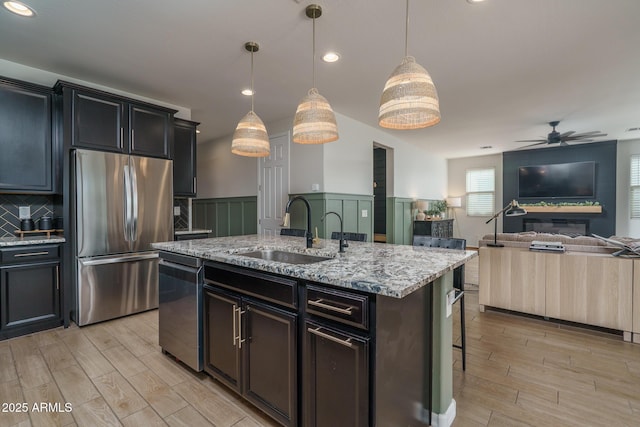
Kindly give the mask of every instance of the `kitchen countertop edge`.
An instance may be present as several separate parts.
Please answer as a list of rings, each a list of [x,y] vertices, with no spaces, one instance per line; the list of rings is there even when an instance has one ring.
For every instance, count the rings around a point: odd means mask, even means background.
[[[287,236],[263,236],[251,235],[195,240],[153,243],[154,249],[186,255],[223,263],[344,288],[397,298],[403,298],[477,256],[477,251],[465,251],[365,242],[349,242],[350,246],[345,254],[337,254],[338,245],[337,241],[320,239],[313,249],[305,249],[304,238]],[[334,259],[311,264],[290,264],[247,257],[239,254],[262,249],[276,249],[313,255],[328,256]]]
[[[56,236],[49,237],[39,236],[33,236],[21,238],[19,237],[10,236],[8,237],[0,237],[0,247],[24,246],[27,245],[52,244],[63,243],[67,241],[64,237]]]

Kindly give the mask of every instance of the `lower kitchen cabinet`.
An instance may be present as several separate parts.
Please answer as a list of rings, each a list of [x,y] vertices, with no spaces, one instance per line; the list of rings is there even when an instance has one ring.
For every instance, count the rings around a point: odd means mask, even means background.
[[[237,281],[241,284],[249,284],[254,277],[244,278],[239,273],[218,268],[210,269],[205,268],[205,293],[204,297],[205,311],[205,371],[224,383],[282,424],[288,426],[296,426],[298,409],[297,362],[297,313],[259,300],[260,295],[256,298],[248,297],[224,287],[212,286],[210,279],[213,271],[223,275],[231,281],[224,283],[230,287]],[[275,282],[275,293],[270,292],[269,287],[263,289],[265,300],[277,298],[278,289],[281,283]],[[264,283],[270,283],[268,275],[261,275],[260,280]]]
[[[5,248],[0,250],[2,261],[0,265],[0,339],[10,338],[62,325],[61,306],[59,246],[54,244],[49,246],[28,246]]]
[[[222,263],[205,261],[204,309],[205,371],[229,387],[284,426],[326,427],[407,426],[428,426],[431,411],[431,321],[428,315],[432,297],[425,286],[400,299],[334,287]]]
[[[369,347],[367,339],[310,321],[306,321],[304,327],[304,411],[305,426],[369,426],[369,373],[368,369]]]

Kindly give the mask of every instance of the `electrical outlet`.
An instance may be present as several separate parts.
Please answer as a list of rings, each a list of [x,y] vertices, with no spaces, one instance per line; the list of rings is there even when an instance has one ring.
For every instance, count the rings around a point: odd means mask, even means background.
[[[447,318],[451,316],[452,314],[452,307],[455,300],[456,294],[456,293],[455,289],[453,289],[447,293],[446,302],[446,316]]]
[[[19,219],[30,219],[31,217],[30,206],[20,206],[19,209]]]
[[[174,216],[180,216],[181,212],[180,210],[180,206],[174,206]]]
[[[364,209],[361,211],[361,215],[363,219],[364,218],[368,217],[368,210]]]

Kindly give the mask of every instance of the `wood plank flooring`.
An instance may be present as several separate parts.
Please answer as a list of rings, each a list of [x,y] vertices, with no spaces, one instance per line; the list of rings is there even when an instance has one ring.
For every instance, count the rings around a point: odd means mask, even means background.
[[[0,426],[190,426],[241,427],[276,426],[275,422],[251,407],[219,383],[204,374],[197,374],[161,353],[157,340],[158,316],[157,310],[82,328],[56,329],[0,342],[0,403],[28,403],[29,412],[0,412]],[[623,342],[621,336],[493,311],[479,313],[476,286],[470,285],[466,294],[467,336],[467,371],[462,372],[460,350],[454,349],[453,389],[457,405],[456,426],[640,426],[640,345]],[[61,410],[33,412],[33,404],[58,403]],[[454,309],[454,340],[459,342],[458,311],[458,303]],[[473,283],[473,267],[467,272],[468,282]],[[65,402],[72,405],[72,412],[64,412]]]

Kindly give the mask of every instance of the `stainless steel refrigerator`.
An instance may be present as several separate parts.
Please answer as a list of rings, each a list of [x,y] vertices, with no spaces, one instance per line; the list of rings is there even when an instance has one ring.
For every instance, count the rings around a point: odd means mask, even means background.
[[[172,240],[173,228],[172,206],[173,202],[172,175],[172,161],[168,160],[86,150],[75,150],[74,157],[76,224],[75,239],[77,270],[77,287],[75,321],[81,326],[158,307],[158,253],[151,248],[151,243]]]

